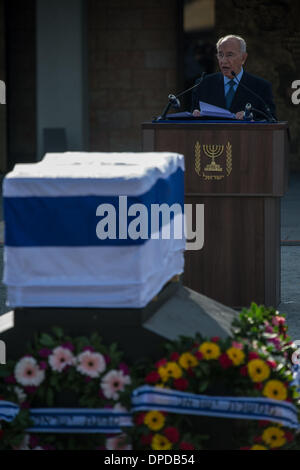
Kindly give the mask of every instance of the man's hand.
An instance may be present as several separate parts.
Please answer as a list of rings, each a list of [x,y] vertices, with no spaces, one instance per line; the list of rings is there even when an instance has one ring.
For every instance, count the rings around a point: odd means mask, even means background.
[[[236,113],[236,119],[243,120],[245,112],[244,114],[244,111],[240,111]]]
[[[200,111],[197,109],[195,109],[192,114],[194,117],[199,117],[200,115]]]

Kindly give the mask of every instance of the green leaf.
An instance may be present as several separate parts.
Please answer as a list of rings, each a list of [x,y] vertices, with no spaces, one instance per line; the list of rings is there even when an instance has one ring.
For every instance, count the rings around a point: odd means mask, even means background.
[[[55,346],[55,343],[52,337],[49,335],[45,333],[43,333],[40,338],[40,341],[41,345],[45,346],[50,348]]]
[[[60,339],[62,338],[64,334],[62,328],[58,327],[56,327],[56,326],[52,328],[53,333]]]

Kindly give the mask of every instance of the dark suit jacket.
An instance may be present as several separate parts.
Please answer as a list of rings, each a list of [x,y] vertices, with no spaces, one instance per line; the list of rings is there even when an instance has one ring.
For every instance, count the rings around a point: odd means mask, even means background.
[[[222,73],[214,73],[216,74],[207,75],[199,86],[193,90],[192,101],[192,111],[195,109],[199,109],[199,100],[222,108],[226,108],[224,89],[224,81]],[[246,86],[262,98],[270,109],[273,116],[276,117],[276,109],[273,99],[271,83],[261,78],[248,73],[244,71],[240,82]],[[231,112],[236,113],[244,110],[247,103],[251,103],[253,108],[266,112],[262,101],[249,91],[238,84],[230,109]],[[254,117],[257,118],[263,119],[263,117],[254,113]]]

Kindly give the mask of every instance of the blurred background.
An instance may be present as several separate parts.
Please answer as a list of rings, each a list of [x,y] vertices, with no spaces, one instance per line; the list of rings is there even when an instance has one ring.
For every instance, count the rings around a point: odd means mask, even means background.
[[[66,150],[115,151],[141,150],[141,123],[161,114],[169,93],[177,93],[192,85],[202,71],[211,72],[216,71],[215,42],[221,36],[231,33],[242,35],[247,42],[249,55],[246,70],[272,81],[279,119],[289,121],[292,139],[290,158],[290,168],[300,170],[300,107],[291,103],[291,83],[300,78],[300,2],[293,0],[254,0],[250,1],[230,0],[30,0],[21,3],[14,0],[0,0],[0,80],[5,80],[7,89],[6,105],[0,105],[0,173],[4,174],[17,162],[32,162],[41,159],[45,151]],[[182,110],[190,109],[190,96],[182,101]]]

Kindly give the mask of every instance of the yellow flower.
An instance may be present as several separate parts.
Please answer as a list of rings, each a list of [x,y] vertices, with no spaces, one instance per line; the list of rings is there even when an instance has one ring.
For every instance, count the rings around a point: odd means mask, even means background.
[[[148,426],[151,430],[156,431],[160,429],[164,426],[165,422],[165,416],[161,413],[158,411],[150,411],[148,412],[147,412],[144,418],[144,424]]]
[[[152,449],[155,450],[170,450],[172,447],[172,443],[164,436],[160,434],[155,434],[153,437],[151,444]]]
[[[263,390],[263,395],[267,396],[266,397],[278,400],[285,400],[287,397],[287,391],[286,387],[281,381],[277,380],[269,380],[266,384]]]
[[[254,445],[249,449],[252,450],[268,450],[267,448],[261,445],[256,444]]]
[[[282,447],[286,442],[285,434],[283,430],[273,426],[270,427],[266,428],[263,433],[262,436],[263,441],[267,444],[272,448]]]
[[[217,358],[221,355],[221,351],[220,348],[216,343],[210,342],[203,342],[199,348],[199,350],[203,355],[204,359],[208,360],[219,359]]]
[[[269,377],[270,373],[270,369],[269,367],[263,360],[259,359],[252,359],[254,360],[250,360],[247,366],[249,375],[251,378],[253,382],[261,382],[265,380]]]
[[[169,378],[173,378],[176,379],[181,377],[182,375],[182,369],[175,363],[177,362],[168,362],[168,363],[158,368],[158,372],[163,382],[166,382]]]
[[[181,354],[178,361],[180,365],[183,369],[188,369],[197,366],[198,362],[198,361],[195,356],[188,352]]]
[[[244,352],[240,349],[234,347],[230,347],[226,352],[228,356],[231,360],[235,366],[238,366],[244,362],[245,356]]]

